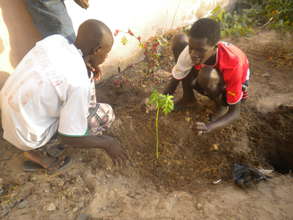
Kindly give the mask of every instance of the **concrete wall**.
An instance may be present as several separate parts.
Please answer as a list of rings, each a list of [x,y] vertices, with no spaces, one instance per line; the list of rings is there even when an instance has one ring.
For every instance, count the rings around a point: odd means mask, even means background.
[[[35,43],[40,37],[34,26],[33,26],[31,18],[26,9],[23,0],[0,0],[0,85],[2,85],[4,81],[8,74],[10,74],[21,59],[30,48],[32,48]]]
[[[89,18],[95,18],[100,20],[107,24],[113,32],[117,29],[127,32],[130,29],[144,40],[156,34],[160,34],[167,30],[180,26],[194,22],[197,18],[207,15],[217,4],[227,5],[229,0],[138,0],[107,0],[103,1],[99,0],[89,0],[90,4],[90,8],[86,10],[82,9],[71,0],[66,0],[67,9],[73,21],[74,26],[76,30],[81,22]],[[40,37],[35,28],[22,0],[0,0],[0,79],[13,71],[19,61]],[[123,69],[128,65],[142,59],[142,49],[139,49],[137,40],[127,35],[128,42],[125,46],[121,44],[120,39],[125,35],[119,34],[115,39],[114,47],[109,55],[107,62],[102,67],[108,75],[117,71],[118,64]]]

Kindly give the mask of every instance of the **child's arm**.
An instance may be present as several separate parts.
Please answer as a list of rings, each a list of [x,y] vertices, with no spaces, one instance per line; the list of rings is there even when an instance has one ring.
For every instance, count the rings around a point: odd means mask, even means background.
[[[193,66],[192,61],[189,54],[188,46],[186,46],[179,56],[175,66],[173,67],[172,72],[172,78],[169,82],[163,93],[164,94],[168,94],[172,95],[175,91],[180,81],[181,80],[188,76]]]
[[[206,133],[210,132],[216,129],[224,127],[240,117],[241,102],[236,104],[232,105],[229,105],[229,109],[227,113],[215,121],[206,124],[202,122],[197,122],[197,129],[199,132],[199,134]]]
[[[170,95],[174,94],[175,91],[180,81],[181,80],[178,80],[173,77],[172,77],[168,84],[163,93],[164,95],[168,94]]]
[[[62,135],[58,135],[61,141],[61,143],[72,146],[72,147],[93,148],[99,148],[105,150],[112,160],[114,164],[122,165],[127,159],[128,161],[128,157],[117,140],[111,137],[106,135],[98,136],[90,136],[74,137],[70,137]]]

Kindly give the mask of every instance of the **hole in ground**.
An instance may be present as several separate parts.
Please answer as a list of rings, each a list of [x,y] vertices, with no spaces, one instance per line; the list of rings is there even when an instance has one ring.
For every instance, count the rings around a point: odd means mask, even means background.
[[[112,82],[108,81],[109,84],[104,84],[102,91],[97,90],[97,94],[101,95],[104,90],[106,96],[98,100],[103,100],[107,103],[114,103],[120,108],[116,108],[116,114],[119,115],[120,125],[115,127],[112,131],[114,136],[119,137],[119,140],[127,150],[131,161],[133,165],[131,172],[151,181],[154,185],[167,191],[199,189],[207,184],[219,179],[231,181],[233,170],[233,164],[238,163],[254,167],[272,168],[278,172],[287,173],[291,168],[290,163],[284,163],[280,165],[280,161],[284,161],[283,157],[278,156],[287,148],[280,148],[279,146],[289,146],[290,139],[293,137],[290,126],[293,121],[293,114],[287,111],[280,111],[266,114],[258,112],[254,107],[248,106],[243,109],[245,112],[239,120],[223,129],[213,132],[207,135],[197,136],[194,127],[195,122],[208,120],[208,116],[211,112],[212,106],[206,99],[199,97],[198,101],[201,108],[196,108],[189,110],[170,114],[168,117],[160,117],[159,127],[160,153],[160,158],[157,160],[155,156],[155,140],[156,140],[154,128],[155,115],[153,113],[145,114],[145,111],[137,107],[137,103],[140,103],[144,93],[133,81],[134,89],[113,87]],[[117,94],[116,90],[123,90]],[[129,97],[134,97],[131,101]]]
[[[291,148],[291,152],[286,149],[280,149],[274,153],[271,153],[268,157],[268,163],[270,163],[276,171],[282,174],[286,174],[292,171],[293,169],[293,153]],[[289,146],[284,146],[287,147]]]
[[[292,127],[293,121],[293,112],[290,110],[280,110],[270,113],[264,114],[260,114],[259,117],[263,122],[262,124],[253,134],[257,139],[256,143],[254,143],[255,147],[259,148],[258,151],[264,158],[265,162],[269,164],[276,171],[282,174],[287,174],[293,171],[293,131]]]

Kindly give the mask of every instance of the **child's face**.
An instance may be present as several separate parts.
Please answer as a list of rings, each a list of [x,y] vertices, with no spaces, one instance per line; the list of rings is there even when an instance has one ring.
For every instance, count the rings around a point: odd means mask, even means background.
[[[203,64],[210,57],[216,52],[215,47],[216,46],[208,44],[208,39],[206,38],[194,38],[190,37],[189,40],[189,51],[193,64],[196,65]]]

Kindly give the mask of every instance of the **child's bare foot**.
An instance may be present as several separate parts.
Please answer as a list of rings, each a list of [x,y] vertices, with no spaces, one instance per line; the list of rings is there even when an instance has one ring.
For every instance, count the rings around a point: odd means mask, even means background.
[[[24,167],[23,167],[25,171],[35,171],[43,168],[44,169],[51,173],[57,170],[61,169],[70,164],[71,161],[69,157],[62,157],[56,158],[48,156],[45,154],[39,151],[27,151],[29,152],[24,152],[24,157],[29,160],[24,162]]]
[[[63,145],[59,144],[58,145],[50,146],[46,149],[46,153],[50,156],[56,158],[58,158],[64,153],[65,149]]]
[[[212,116],[211,114],[210,120],[211,122],[215,121],[227,113],[228,109],[228,107],[226,106],[219,106],[221,107],[217,107],[216,111]]]

